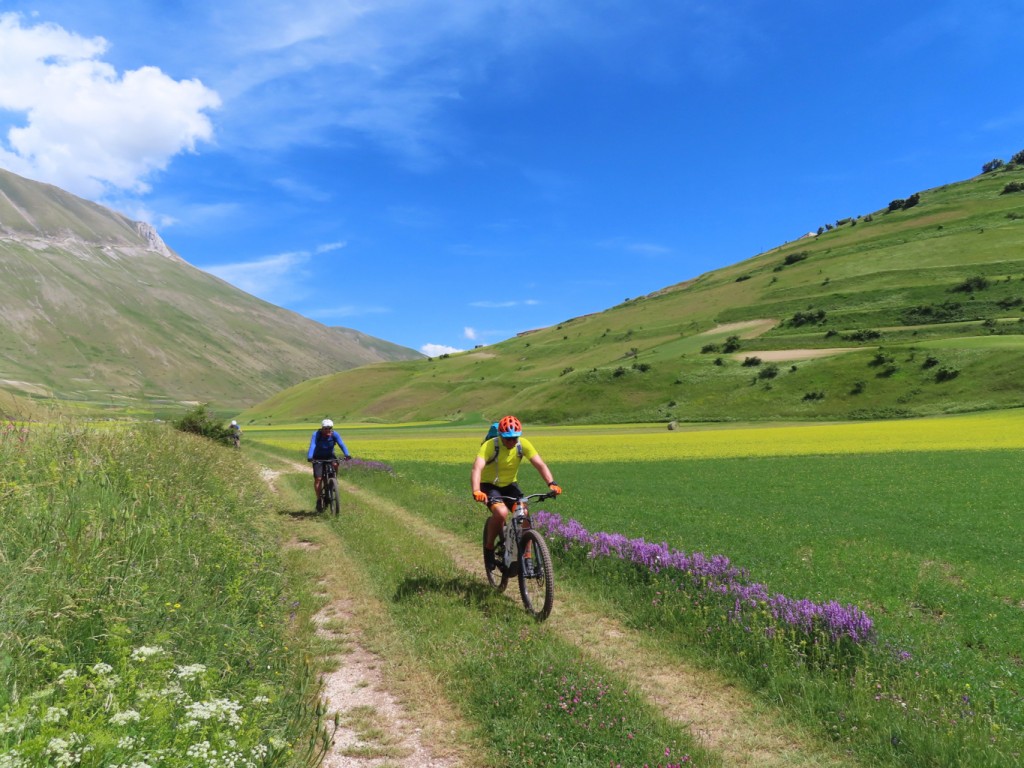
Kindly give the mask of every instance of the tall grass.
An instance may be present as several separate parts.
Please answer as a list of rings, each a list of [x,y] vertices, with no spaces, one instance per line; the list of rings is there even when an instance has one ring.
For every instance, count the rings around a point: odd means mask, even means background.
[[[309,756],[317,718],[308,709],[315,681],[289,628],[297,602],[282,573],[277,546],[260,521],[269,509],[262,481],[238,454],[207,441],[153,426],[93,430],[64,425],[49,427],[8,424],[0,429],[0,580],[5,587],[0,600],[0,750],[8,766],[63,765],[280,765],[301,763]]]

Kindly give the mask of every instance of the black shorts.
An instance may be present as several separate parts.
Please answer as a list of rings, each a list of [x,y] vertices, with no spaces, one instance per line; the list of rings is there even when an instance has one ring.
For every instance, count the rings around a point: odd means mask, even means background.
[[[325,467],[323,461],[329,461],[325,459],[325,460],[314,459],[312,464],[314,477],[316,478],[320,478],[323,476]],[[337,460],[334,461],[337,463]]]
[[[480,488],[482,492],[486,494],[488,498],[486,503],[489,508],[498,503],[504,503],[510,510],[513,504],[507,497],[514,499],[522,498],[525,495],[516,483],[500,487],[489,483],[481,483]]]

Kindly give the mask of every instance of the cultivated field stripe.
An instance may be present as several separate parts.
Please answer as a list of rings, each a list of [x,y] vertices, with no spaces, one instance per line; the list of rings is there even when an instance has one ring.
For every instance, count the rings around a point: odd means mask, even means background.
[[[851,768],[859,763],[831,752],[812,737],[783,722],[776,712],[751,702],[746,694],[711,672],[680,663],[653,646],[642,634],[622,625],[588,605],[584,597],[556,582],[556,605],[548,624],[561,636],[600,663],[633,681],[639,691],[666,717],[685,726],[706,747],[719,753],[727,768],[765,767],[792,768],[829,766]],[[438,541],[460,569],[483,578],[480,552],[462,540],[381,497],[345,481],[343,489],[378,511],[392,516],[423,540]],[[509,597],[518,600],[517,590],[510,589]]]

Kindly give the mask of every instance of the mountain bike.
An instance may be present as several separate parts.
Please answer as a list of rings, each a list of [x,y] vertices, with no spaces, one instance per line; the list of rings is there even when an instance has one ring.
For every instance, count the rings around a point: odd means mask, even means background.
[[[487,521],[483,529],[484,565],[489,584],[499,593],[504,591],[511,575],[517,576],[521,598],[527,611],[539,621],[546,619],[552,610],[554,598],[554,577],[551,558],[547,545],[542,535],[532,527],[528,506],[531,501],[556,498],[554,491],[529,495],[519,498],[504,497],[511,507],[511,511],[494,545],[494,568],[488,568],[487,547]]]
[[[330,459],[326,460],[313,460],[313,464],[320,464],[324,466],[322,477],[319,508],[324,511],[331,510],[336,517],[340,514],[340,502],[337,475],[337,460]]]

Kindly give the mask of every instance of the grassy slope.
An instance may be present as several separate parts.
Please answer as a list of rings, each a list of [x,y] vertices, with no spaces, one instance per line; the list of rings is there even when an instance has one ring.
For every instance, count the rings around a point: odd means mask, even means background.
[[[597,314],[575,319],[484,348],[426,361],[371,366],[307,382],[283,392],[242,414],[251,423],[311,420],[326,412],[348,419],[475,421],[512,410],[533,421],[605,421],[859,418],[937,413],[1022,405],[1019,380],[1024,367],[1024,329],[1020,321],[1024,299],[1024,194],[1000,194],[1007,182],[1024,179],[1024,169],[1015,167],[924,192],[917,207],[889,212],[884,209],[813,238],[807,238]],[[770,379],[763,366],[743,366],[743,359],[770,350],[839,348],[851,351],[810,360],[796,358],[775,362],[779,373]],[[732,334],[745,338],[737,354],[701,353],[706,344],[719,344]],[[987,289],[970,292],[954,290],[967,279],[979,275],[990,280]],[[795,325],[794,314],[824,310],[822,323]],[[877,330],[882,336],[864,341],[847,338],[852,331]],[[718,325],[757,321],[762,324],[716,331]],[[942,383],[935,378],[943,367],[956,376]],[[805,257],[787,266],[786,257],[795,254]],[[880,347],[887,359],[875,360]]]
[[[129,219],[49,185],[39,184],[0,170],[0,301],[4,308],[4,322],[0,327],[0,388],[38,397],[41,393],[74,402],[114,407],[129,401],[148,404],[158,401],[210,401],[235,410],[300,381],[328,372],[374,362],[418,357],[417,353],[347,328],[330,328],[249,295],[167,253],[155,252]]]

